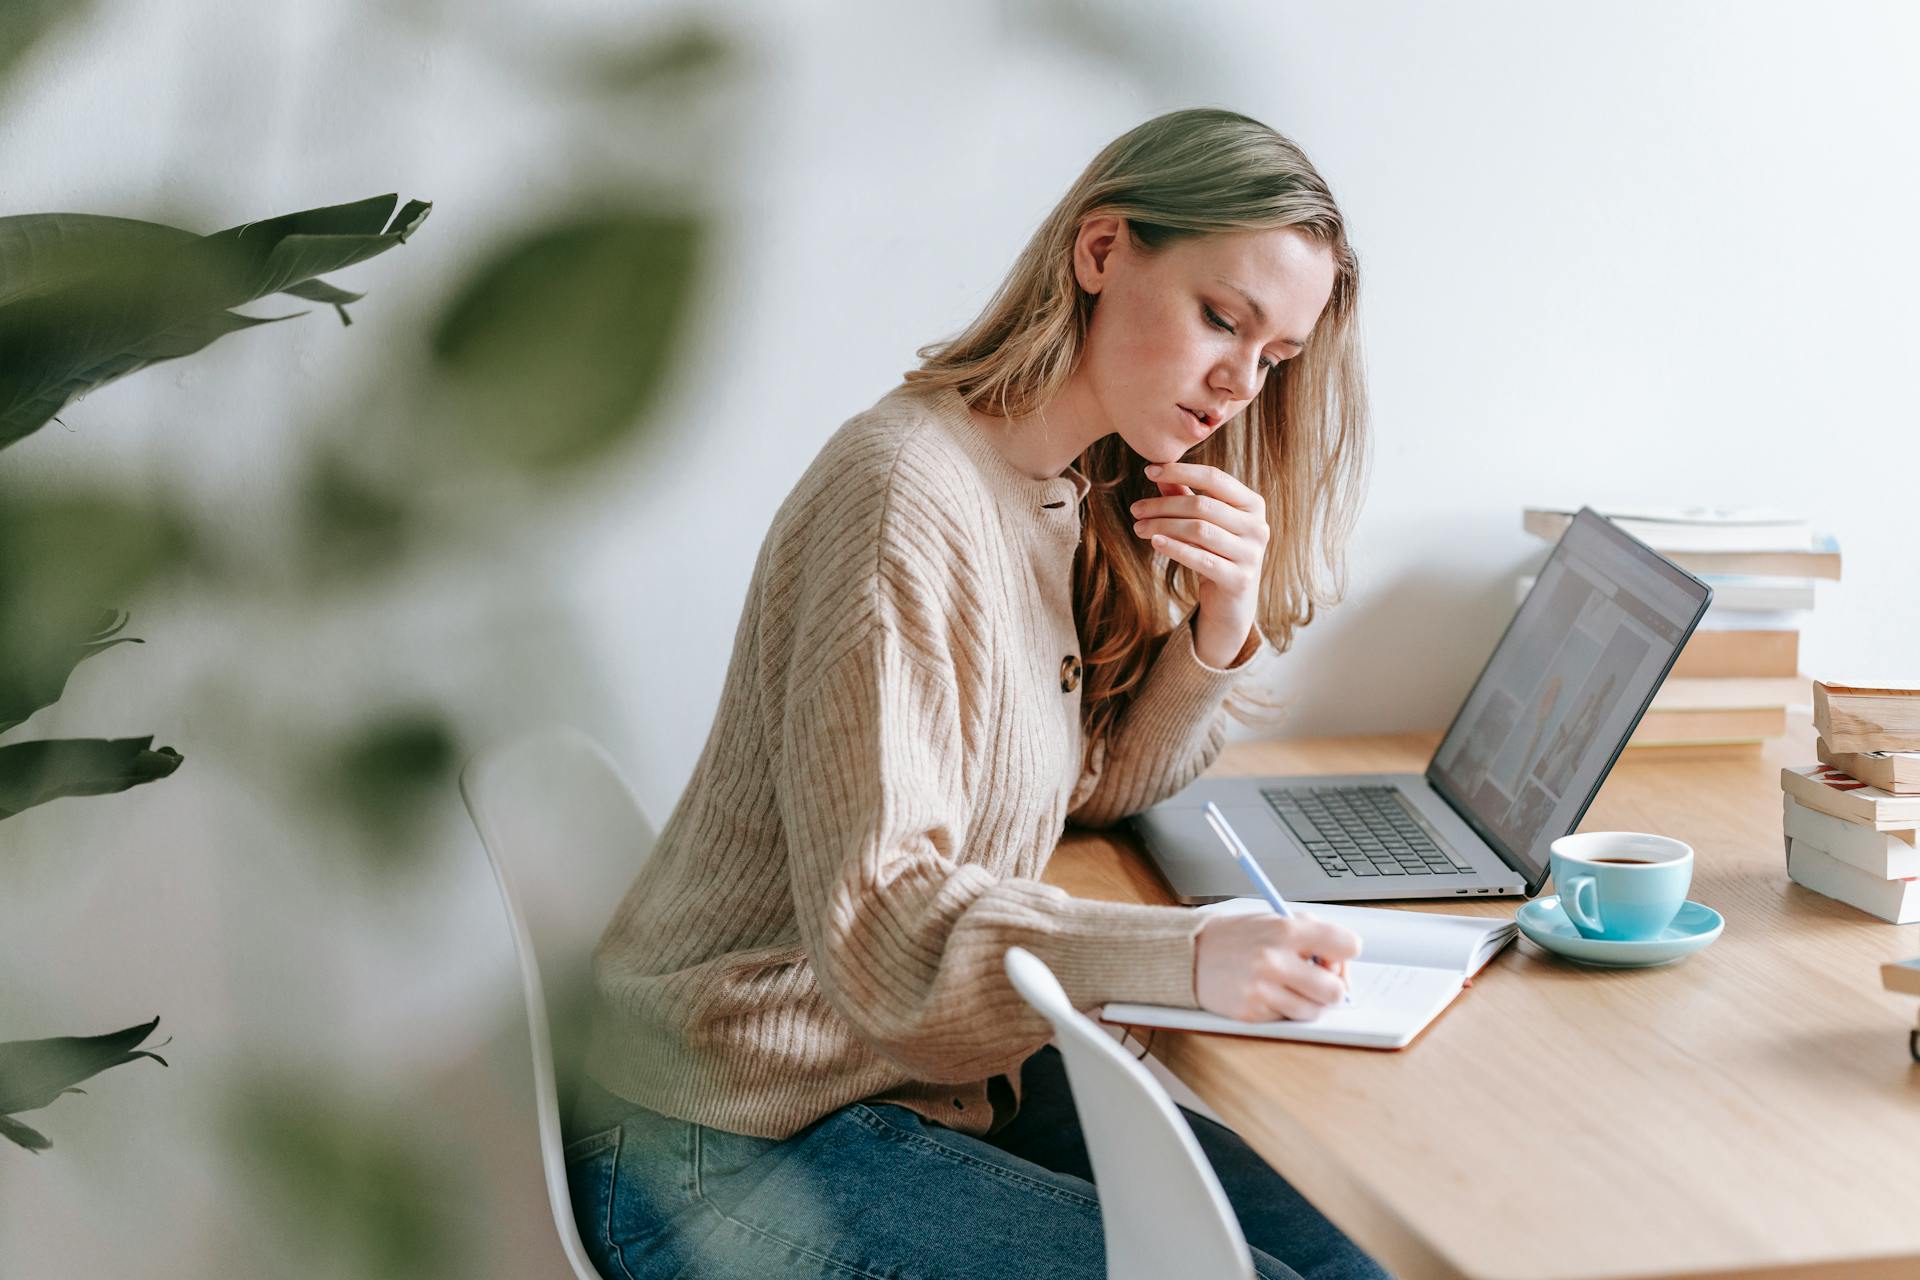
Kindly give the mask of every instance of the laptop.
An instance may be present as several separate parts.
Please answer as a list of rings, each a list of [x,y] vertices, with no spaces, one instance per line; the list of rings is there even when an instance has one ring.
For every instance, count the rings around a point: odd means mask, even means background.
[[[1422,773],[1201,779],[1130,820],[1179,902],[1202,903],[1248,894],[1248,880],[1203,817],[1206,803],[1215,802],[1282,895],[1307,902],[1455,897],[1465,895],[1536,896],[1547,878],[1550,842],[1574,830],[1711,599],[1711,588],[1589,508],[1581,509],[1558,542]]]

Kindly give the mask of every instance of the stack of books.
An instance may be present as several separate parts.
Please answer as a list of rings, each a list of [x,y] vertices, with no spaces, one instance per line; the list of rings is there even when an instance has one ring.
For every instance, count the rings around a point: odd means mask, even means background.
[[[1806,679],[1799,674],[1800,634],[1815,603],[1815,581],[1840,579],[1840,550],[1834,538],[1816,533],[1803,517],[1743,509],[1706,507],[1599,509],[1617,525],[1712,586],[1713,602],[1634,732],[1629,747],[1752,743],[1785,734],[1787,707],[1804,703]],[[1573,518],[1571,509],[1531,507],[1524,510],[1523,528],[1548,542],[1556,542]],[[1531,577],[1521,579],[1520,598],[1533,586]]]
[[[1814,701],[1818,764],[1786,767],[1781,774],[1788,876],[1798,884],[1895,924],[1920,922],[1920,689],[1851,686],[1815,681]]]

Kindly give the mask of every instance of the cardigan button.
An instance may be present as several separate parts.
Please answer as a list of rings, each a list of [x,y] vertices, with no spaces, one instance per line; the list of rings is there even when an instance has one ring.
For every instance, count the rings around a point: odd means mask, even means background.
[[[1063,656],[1061,667],[1061,688],[1063,692],[1070,692],[1079,686],[1081,672],[1081,663],[1076,653]]]

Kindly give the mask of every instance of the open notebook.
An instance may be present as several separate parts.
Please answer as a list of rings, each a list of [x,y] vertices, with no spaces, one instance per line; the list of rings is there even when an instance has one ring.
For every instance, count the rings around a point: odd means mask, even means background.
[[[1105,1003],[1098,1016],[1109,1023],[1206,1031],[1249,1036],[1377,1048],[1403,1048],[1458,995],[1466,981],[1516,936],[1518,927],[1510,920],[1331,904],[1297,904],[1301,912],[1349,928],[1363,938],[1362,957],[1349,966],[1351,1005],[1328,1008],[1312,1021],[1246,1022],[1206,1011],[1154,1005]],[[1196,909],[1206,913],[1268,912],[1272,909],[1259,899],[1236,898]]]

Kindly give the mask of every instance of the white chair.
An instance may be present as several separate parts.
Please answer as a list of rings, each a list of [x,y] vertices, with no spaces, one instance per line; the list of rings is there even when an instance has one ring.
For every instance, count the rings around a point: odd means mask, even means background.
[[[1064,1062],[1098,1189],[1109,1280],[1160,1280],[1167,1276],[1254,1277],[1249,1248],[1217,1178],[1184,1118],[1152,1075],[1093,1020],[1074,1010],[1055,976],[1039,958],[1021,947],[1010,947],[1005,956],[1005,969],[1018,993],[1050,1022]]]
[[[591,993],[590,953],[612,910],[652,848],[657,834],[611,760],[595,742],[573,729],[555,729],[532,734],[476,755],[460,772],[460,791],[492,866],[512,932],[523,983],[532,1048],[540,1145],[551,1212],[567,1257],[579,1280],[603,1280],[584,1253],[573,1217],[563,1157],[562,1106],[571,1104]]]

